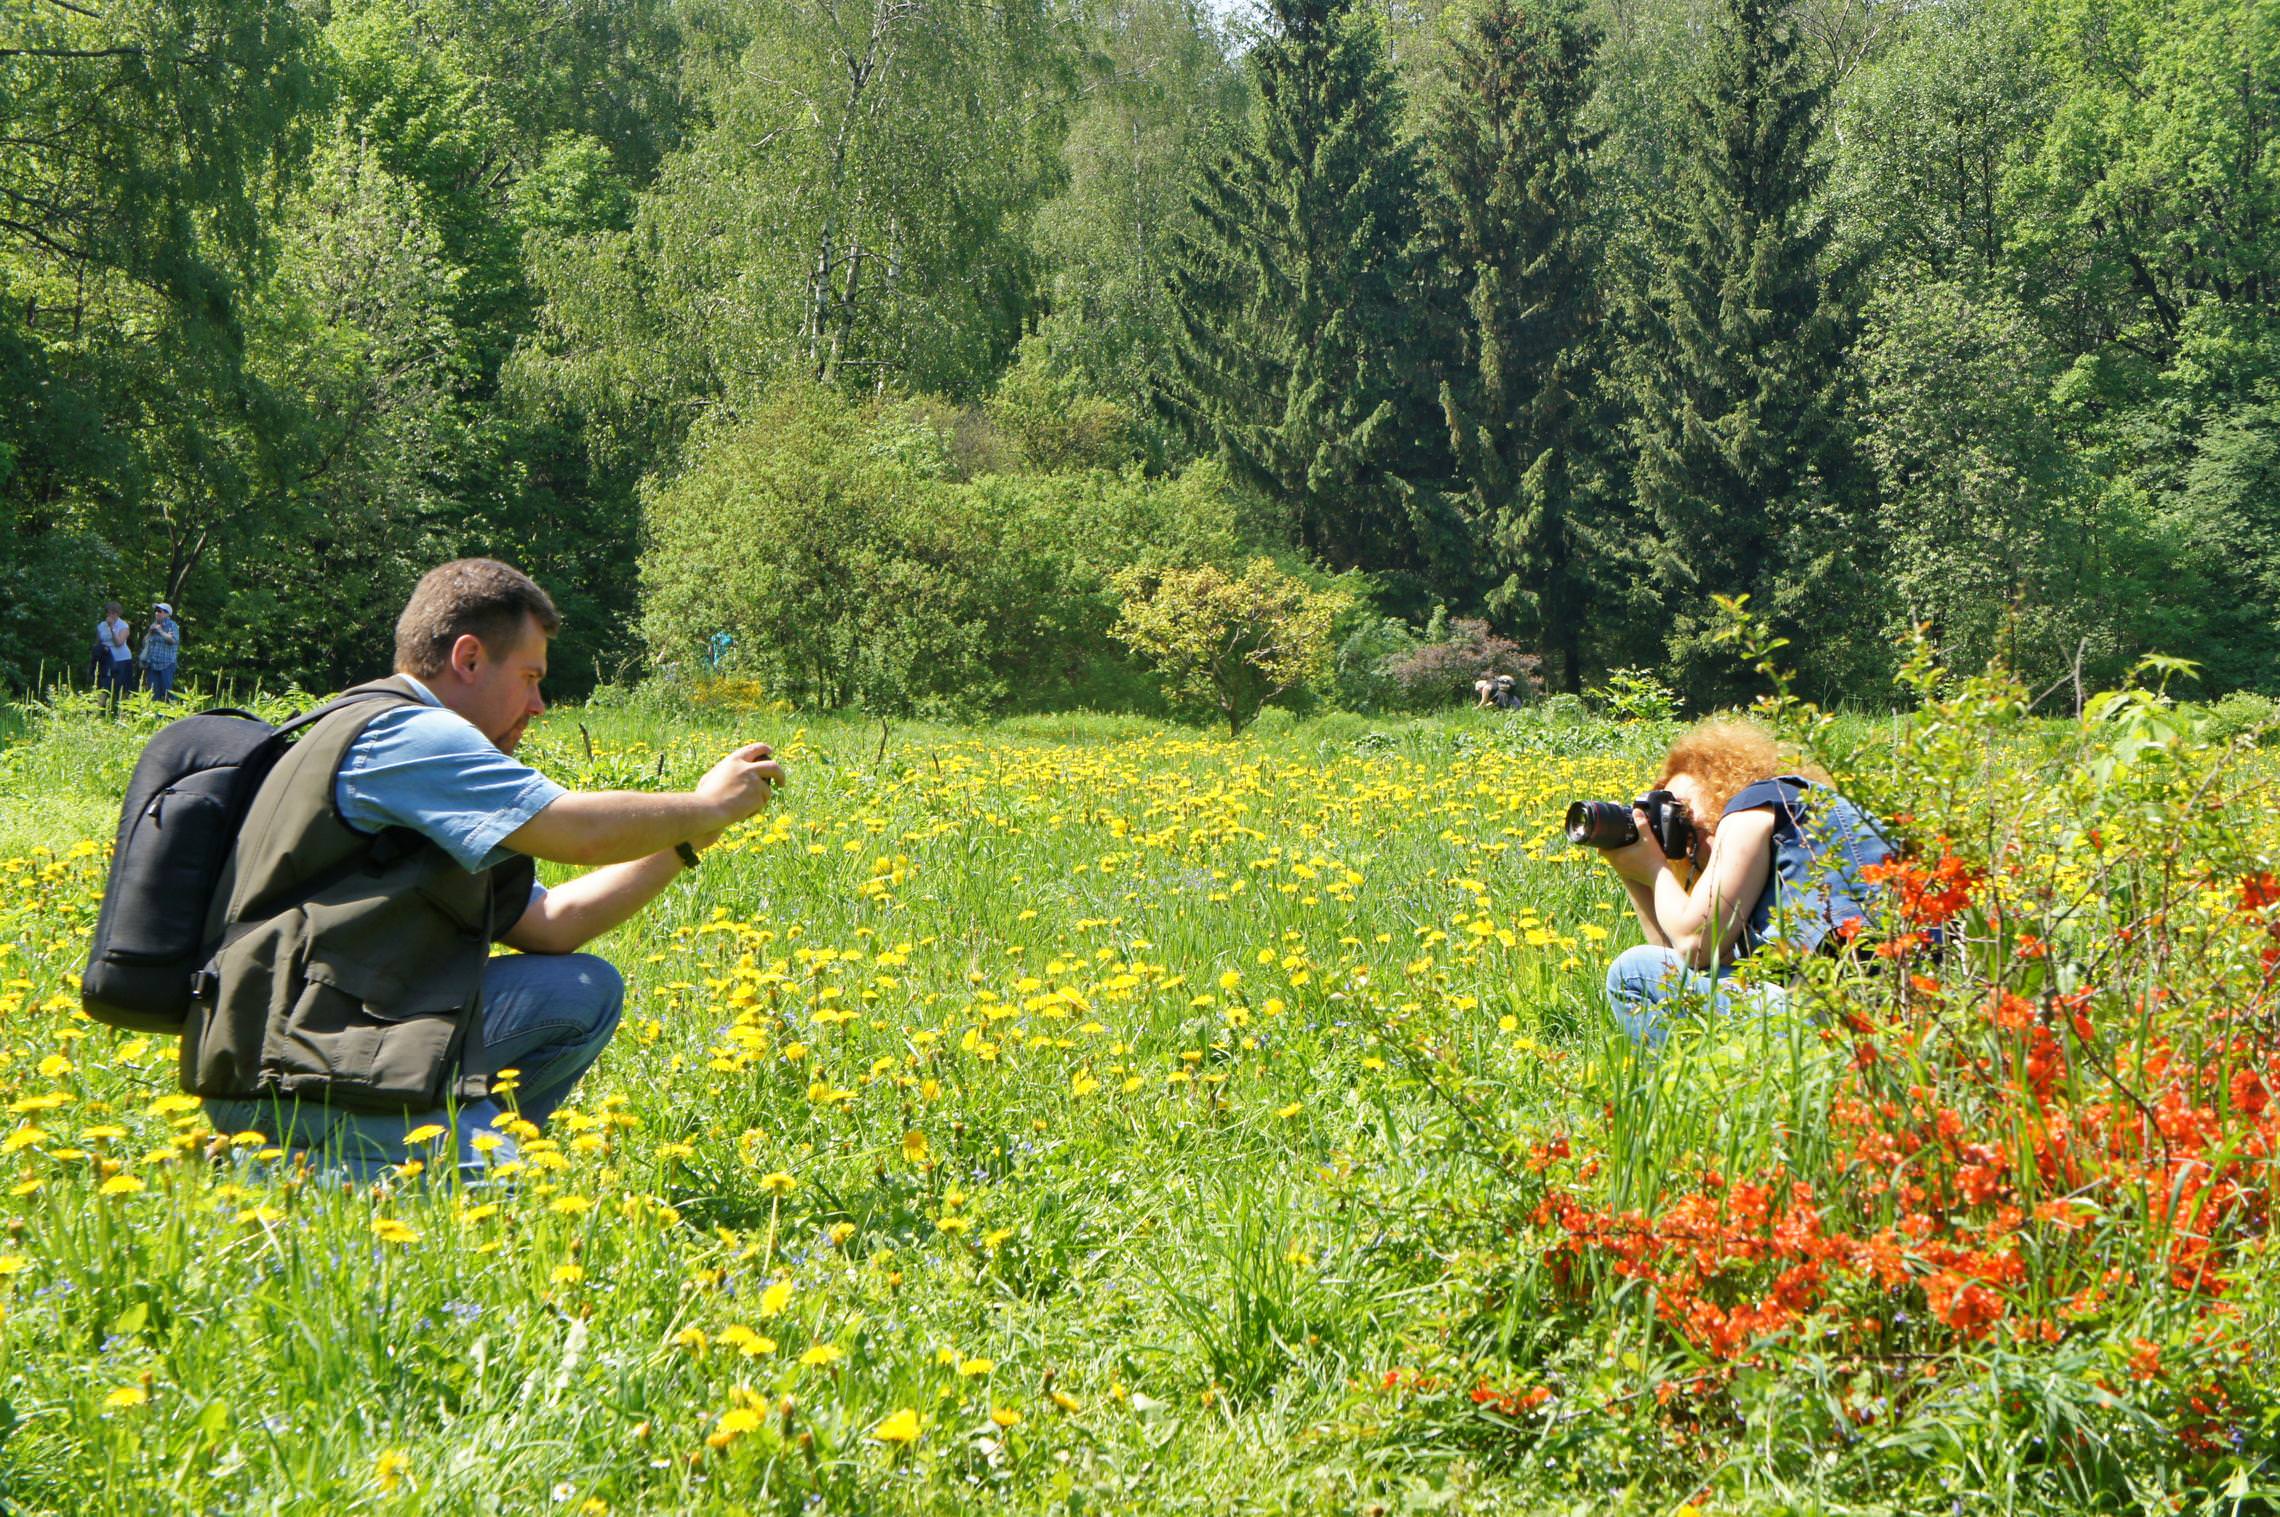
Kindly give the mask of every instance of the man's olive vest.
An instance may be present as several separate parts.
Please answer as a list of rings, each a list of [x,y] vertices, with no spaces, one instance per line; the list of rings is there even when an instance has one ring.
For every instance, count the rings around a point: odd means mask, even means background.
[[[351,827],[336,811],[336,781],[351,746],[373,718],[400,702],[363,701],[325,718],[300,737],[261,785],[222,877],[208,934],[223,944],[201,975],[182,1044],[183,1089],[210,1098],[313,1101],[356,1110],[423,1111],[484,1097],[492,1073],[481,1035],[481,987],[492,942],[511,927],[528,903],[535,870],[519,855],[482,873],[469,873],[430,840],[401,827],[370,836]],[[361,686],[417,699],[401,681],[392,679]]]

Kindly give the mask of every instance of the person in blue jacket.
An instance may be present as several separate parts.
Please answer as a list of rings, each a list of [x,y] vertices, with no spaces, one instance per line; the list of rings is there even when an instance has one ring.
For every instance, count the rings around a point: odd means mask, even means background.
[[[1872,923],[1878,889],[1862,872],[1893,857],[1894,849],[1875,820],[1835,790],[1824,770],[1785,754],[1769,732],[1748,720],[1718,717],[1684,732],[1668,751],[1658,785],[1686,806],[1693,840],[1687,859],[1668,859],[1639,812],[1639,840],[1604,853],[1626,889],[1647,941],[1618,955],[1607,973],[1606,994],[1615,1019],[1636,1043],[1654,1049],[1668,1038],[1674,1016],[1688,1012],[1721,1017],[1745,1011],[1763,1015],[1779,1011],[1785,994],[1778,982],[1737,987],[1726,980],[1736,964],[1769,942],[1784,942],[1805,953],[1837,950]]]

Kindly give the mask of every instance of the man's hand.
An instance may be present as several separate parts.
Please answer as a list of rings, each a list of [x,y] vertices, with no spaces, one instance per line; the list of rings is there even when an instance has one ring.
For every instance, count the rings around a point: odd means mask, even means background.
[[[1644,813],[1634,808],[1633,815],[1638,834],[1632,843],[1606,851],[1605,857],[1618,876],[1627,882],[1650,886],[1657,874],[1668,868],[1668,862],[1650,830],[1649,822]]]
[[[782,783],[785,777],[781,766],[773,761],[771,746],[756,742],[732,752],[713,766],[695,787],[695,794],[717,808],[724,828],[715,830],[711,836],[766,809],[773,785]]]
[[[702,847],[731,826],[754,815],[766,806],[773,786],[785,777],[766,744],[750,744],[730,754],[709,770],[693,791],[680,793],[622,792],[570,792],[559,796],[502,841],[507,848],[535,858],[578,865],[612,865],[659,853],[670,863],[674,846],[686,840]]]

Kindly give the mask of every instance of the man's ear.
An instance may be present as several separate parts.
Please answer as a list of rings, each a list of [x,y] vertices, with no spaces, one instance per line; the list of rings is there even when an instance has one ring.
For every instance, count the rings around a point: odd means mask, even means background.
[[[472,679],[478,672],[487,654],[479,638],[472,634],[462,634],[452,645],[448,667],[450,671],[463,679]]]

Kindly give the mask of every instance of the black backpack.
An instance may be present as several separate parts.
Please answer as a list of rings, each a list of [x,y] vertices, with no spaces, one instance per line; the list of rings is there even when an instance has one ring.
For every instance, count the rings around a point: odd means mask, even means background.
[[[180,1034],[191,1004],[191,980],[213,953],[207,927],[219,881],[258,788],[298,733],[344,705],[369,700],[410,698],[389,690],[361,690],[340,697],[278,727],[230,707],[173,720],[149,740],[126,790],[110,871],[81,986],[83,1008],[98,1022],[144,1032]]]

